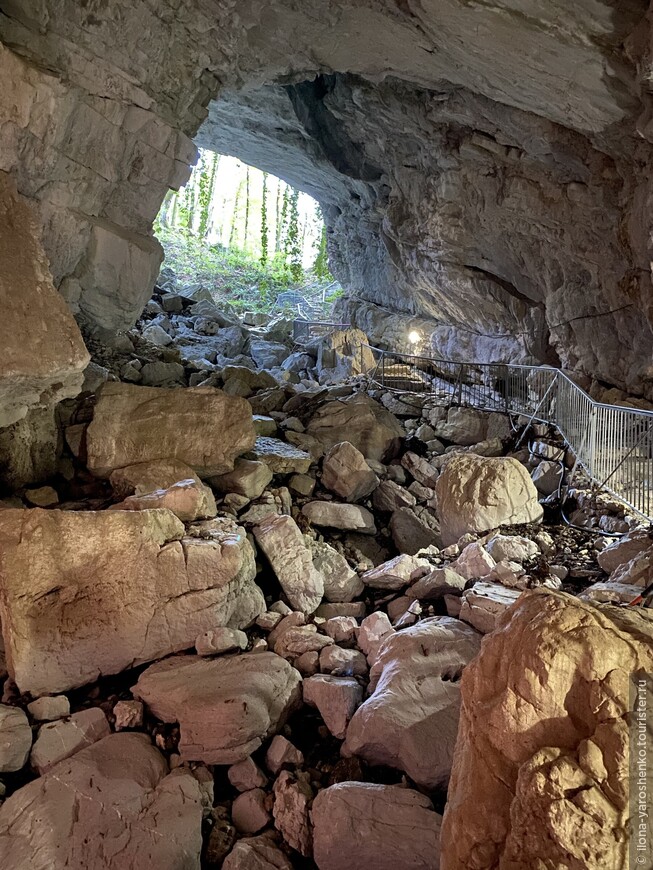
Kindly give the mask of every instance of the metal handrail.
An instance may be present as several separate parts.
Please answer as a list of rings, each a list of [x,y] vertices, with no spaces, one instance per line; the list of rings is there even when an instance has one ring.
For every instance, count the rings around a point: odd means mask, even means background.
[[[648,520],[653,520],[653,411],[596,402],[564,372],[553,367],[498,363],[461,362],[380,349],[369,345],[361,345],[361,358],[365,349],[374,355],[376,367],[367,374],[376,383],[387,390],[403,394],[428,394],[438,404],[469,406],[488,411],[499,411],[526,416],[555,428],[591,482]]]

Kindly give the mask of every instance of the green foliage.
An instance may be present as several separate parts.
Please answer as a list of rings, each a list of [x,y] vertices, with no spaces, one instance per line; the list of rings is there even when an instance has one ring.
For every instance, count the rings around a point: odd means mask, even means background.
[[[285,243],[285,251],[289,266],[290,274],[294,282],[300,281],[303,273],[302,258],[302,247],[299,229],[299,216],[298,203],[299,191],[292,189],[289,198],[289,209],[288,226]]]
[[[263,178],[261,213],[261,251],[260,262],[264,267],[268,261],[269,230],[267,208],[268,178],[268,173],[264,171]]]
[[[213,196],[218,160],[218,155],[215,153],[209,153],[208,159],[204,151],[201,159],[198,186],[198,204],[200,211],[198,230],[199,237],[203,239],[207,237],[209,225],[211,208],[211,203]]]

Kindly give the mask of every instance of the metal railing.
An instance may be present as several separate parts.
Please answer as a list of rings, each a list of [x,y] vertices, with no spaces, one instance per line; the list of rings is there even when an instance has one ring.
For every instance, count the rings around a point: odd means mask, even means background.
[[[297,343],[303,343],[325,335],[337,329],[347,329],[351,328],[350,324],[338,323],[333,322],[297,319],[293,321],[293,340]]]
[[[517,414],[554,426],[573,455],[576,465],[582,469],[592,483],[603,489],[645,518],[653,520],[653,412],[595,402],[565,373],[555,368],[504,364],[466,363],[381,350],[370,346],[362,346],[361,360],[366,347],[374,355],[376,366],[367,375],[380,386],[396,392],[426,394],[438,404],[467,406],[483,410]]]

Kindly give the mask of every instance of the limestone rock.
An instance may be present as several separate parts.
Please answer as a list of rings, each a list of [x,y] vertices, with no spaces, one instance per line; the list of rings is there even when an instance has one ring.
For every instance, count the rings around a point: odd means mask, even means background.
[[[401,464],[411,475],[420,484],[431,489],[435,487],[439,473],[437,469],[432,466],[424,459],[416,454],[411,452],[406,452],[401,460]]]
[[[431,566],[427,560],[406,554],[402,554],[364,573],[361,579],[366,586],[377,589],[399,590],[413,582],[430,571]]]
[[[532,472],[531,477],[539,493],[545,496],[547,496],[557,491],[560,485],[563,475],[563,468],[560,463],[547,460],[542,460]]]
[[[347,502],[357,502],[370,495],[379,483],[379,479],[366,462],[362,453],[349,442],[344,441],[331,448],[325,456],[323,461],[322,482],[323,486],[335,493]]]
[[[434,812],[432,803],[427,797],[414,790],[390,785],[376,785],[367,783],[343,782],[322,790],[314,800],[311,813],[314,842],[314,858],[319,870],[349,870],[352,866],[362,870],[439,870],[441,816]]]
[[[115,718],[115,730],[120,731],[129,728],[137,728],[142,727],[144,711],[143,705],[140,701],[132,700],[122,700],[117,702],[113,709],[113,714]]]
[[[109,508],[113,510],[131,510],[135,511],[159,509],[168,509],[179,519],[183,522],[192,522],[198,519],[211,518],[216,517],[217,511],[214,495],[208,487],[189,478],[173,484],[168,489],[161,489],[139,496],[135,495],[129,496],[123,501]]]
[[[266,465],[273,474],[288,474],[292,473],[305,474],[309,469],[313,461],[312,455],[290,444],[275,438],[258,436],[256,440],[252,455],[257,461]]]
[[[295,775],[285,770],[280,773],[274,785],[274,804],[273,811],[275,826],[280,832],[287,844],[304,856],[310,856],[312,849],[312,839],[309,812],[313,794],[307,775],[300,773]]]
[[[234,493],[253,499],[259,498],[265,489],[271,481],[273,476],[272,472],[268,465],[262,462],[243,459],[236,459],[233,471],[223,475],[211,477],[209,481],[212,487],[223,493]]]
[[[452,870],[503,866],[526,870],[538,866],[565,866],[573,870],[626,867],[630,840],[628,788],[629,731],[626,719],[637,674],[653,669],[653,618],[650,611],[589,604],[561,592],[528,591],[500,621],[499,630],[485,639],[481,653],[463,674],[461,720],[442,834],[443,865]]]
[[[28,712],[37,721],[55,721],[70,715],[70,704],[68,698],[64,695],[50,697],[43,697],[31,702],[27,706]]]
[[[484,634],[494,631],[502,614],[517,601],[522,592],[515,589],[509,589],[499,584],[483,582],[476,582],[474,586],[463,593],[460,619],[465,621]]]
[[[373,664],[376,658],[379,649],[385,639],[390,635],[394,633],[394,629],[386,613],[379,611],[375,611],[363,619],[359,629],[357,640],[359,648],[367,657],[368,663]]]
[[[191,870],[200,869],[202,809],[200,786],[190,772],[178,769],[169,774],[165,760],[145,735],[124,733],[108,736],[59,764],[52,771],[22,787],[0,806],[0,854],[3,858],[3,870],[23,870],[28,867],[38,870],[67,870],[72,867],[96,867],[102,855],[102,867],[108,870],[140,870],[144,867],[155,867],[159,870],[177,870],[182,866]],[[106,847],[112,843],[121,845],[116,849]]]
[[[109,480],[115,495],[123,499],[132,495],[141,496],[159,490],[166,490],[178,482],[191,479],[200,484],[200,479],[189,465],[179,461],[162,459],[149,462],[138,463],[114,470],[110,475]]]
[[[254,528],[254,535],[258,544],[267,557],[292,607],[308,615],[316,610],[322,599],[324,592],[324,577],[314,566],[311,550],[307,546],[296,522],[290,516],[270,516]]]
[[[407,596],[421,601],[439,599],[448,594],[459,594],[464,590],[467,580],[451,568],[435,569],[411,585],[406,592]]]
[[[87,434],[87,466],[96,475],[107,476],[114,470],[126,466],[155,460],[174,459],[189,465],[202,477],[225,473],[233,469],[235,459],[253,447],[255,438],[250,405],[243,399],[229,397],[217,389],[203,387],[167,390],[110,382],[102,387]]]
[[[111,674],[192,646],[198,633],[221,626],[238,628],[250,625],[265,608],[264,596],[255,584],[254,553],[242,529],[227,520],[208,520],[212,531],[207,539],[183,538],[184,526],[170,511],[123,511],[79,512],[35,509],[0,511],[0,609],[10,672],[21,690],[36,695],[63,691],[95,680],[100,674]]]
[[[373,493],[372,501],[375,509],[384,512],[392,512],[400,508],[405,507],[410,508],[416,504],[416,498],[412,493],[392,480],[384,480]]]
[[[498,534],[492,537],[485,545],[485,549],[493,559],[497,562],[508,560],[516,562],[527,562],[537,557],[540,553],[540,549],[535,542],[527,538],[520,536],[509,536]]]
[[[221,870],[292,870],[292,866],[286,855],[279,849],[271,835],[267,833],[254,838],[243,838],[238,841],[231,852],[225,859]]]
[[[641,553],[650,549],[653,545],[653,541],[650,536],[648,528],[639,528],[617,539],[602,550],[597,556],[597,561],[603,570],[610,574],[622,565],[629,562]]]
[[[26,714],[20,708],[0,704],[0,773],[10,773],[20,770],[26,763],[32,744],[32,734]]]
[[[166,722],[179,722],[181,730],[179,752],[183,760],[202,761],[208,764],[232,764],[242,761],[259,748],[266,738],[278,730],[299,702],[301,677],[286,661],[272,653],[262,652],[226,658],[202,659],[192,656],[168,659],[152,666],[142,673],[132,693],[144,701],[156,716]]]
[[[51,406],[65,398],[75,396],[80,391],[89,356],[78,327],[62,296],[55,288],[35,216],[5,171],[0,173],[0,257],[3,267],[0,283],[0,297],[3,301],[3,315],[0,325],[0,346],[3,350],[3,362],[0,377],[0,428],[9,426],[25,416],[29,408]]]
[[[289,767],[296,767],[302,765],[304,761],[303,753],[299,750],[289,741],[282,735],[278,734],[273,737],[265,757],[265,762],[268,769],[272,774],[276,775],[283,769]]]
[[[368,534],[376,534],[376,528],[373,514],[368,510],[360,505],[321,501],[313,501],[303,506],[302,512],[306,518],[316,525],[346,530],[353,530]]]
[[[473,445],[484,440],[487,430],[487,416],[481,412],[470,408],[460,407],[453,407],[449,409],[446,422],[442,422],[437,425],[435,430],[437,437],[460,445],[467,446]]]
[[[322,629],[327,635],[333,639],[335,644],[353,645],[357,636],[358,624],[354,617],[342,616],[336,616],[326,621],[322,627]]]
[[[320,383],[327,384],[338,384],[345,380],[365,373],[374,369],[376,363],[373,353],[369,347],[369,341],[367,335],[359,329],[335,330],[319,340],[317,348],[317,365]]]
[[[255,788],[239,795],[232,804],[232,821],[240,834],[254,834],[266,827],[271,819],[271,815],[266,807],[266,793],[260,788]]]
[[[230,784],[240,792],[248,791],[252,789],[264,787],[267,785],[267,778],[252,758],[248,757],[242,761],[230,766],[227,772]]]
[[[359,450],[367,460],[375,460],[383,462],[392,458],[398,450],[404,434],[403,428],[395,417],[374,401],[363,394],[357,394],[348,399],[327,403],[318,409],[309,422],[306,429],[307,433],[317,439],[326,451],[346,440]]]
[[[79,712],[62,721],[52,722],[41,726],[30,754],[30,765],[41,775],[48,772],[55,765],[110,734],[109,724],[103,711],[99,708],[91,708]]]
[[[453,569],[467,580],[485,578],[491,575],[496,565],[495,561],[480,542],[476,541],[466,545],[456,560],[452,565]]]
[[[314,567],[322,575],[324,583],[324,597],[326,601],[340,603],[350,602],[364,591],[364,584],[357,574],[350,566],[345,558],[333,547],[325,542],[311,541],[311,547]]]
[[[195,642],[196,651],[198,655],[203,656],[219,655],[225,653],[237,650],[246,650],[248,643],[248,638],[244,631],[222,627],[204,633],[197,638]]]
[[[443,542],[445,546],[455,543],[461,536],[470,532],[483,532],[500,526],[536,522],[542,518],[543,510],[537,499],[537,492],[526,469],[517,460],[510,458],[483,458],[470,454],[453,456],[445,465],[436,484],[436,490]]]
[[[320,652],[319,657],[319,662],[320,670],[324,673],[329,673],[338,676],[365,676],[369,670],[365,656],[357,650],[344,649],[336,645],[324,647]]]
[[[363,690],[360,684],[351,677],[343,677],[328,675],[316,675],[304,680],[303,685],[303,694],[304,702],[317,708],[331,734],[338,739],[344,739],[348,724],[363,699]]]
[[[309,652],[318,652],[324,647],[333,643],[333,639],[317,632],[315,625],[302,626],[290,628],[282,633],[274,643],[273,648],[276,654],[290,660]]]
[[[391,515],[390,528],[394,544],[401,553],[413,555],[423,549],[433,546],[438,547],[442,546],[442,539],[439,523],[431,513],[425,510],[418,516],[412,508],[400,508]]]
[[[481,636],[471,628],[449,617],[432,617],[390,636],[381,647],[370,672],[371,685],[375,687],[371,695],[356,712],[348,728],[343,754],[362,756],[368,763],[395,767],[404,771],[419,785],[429,789],[446,786],[451,767],[458,726],[460,699],[460,676],[465,666],[479,652]]]

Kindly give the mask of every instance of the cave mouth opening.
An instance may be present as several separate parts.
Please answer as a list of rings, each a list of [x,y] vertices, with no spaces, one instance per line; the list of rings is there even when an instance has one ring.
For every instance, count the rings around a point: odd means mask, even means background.
[[[326,319],[343,290],[328,270],[326,227],[321,207],[317,200],[275,175],[232,156],[200,147],[197,160],[185,185],[165,197],[155,223],[155,232],[164,250],[163,281],[170,281],[172,274],[179,286],[207,298],[206,290],[217,304],[267,313],[281,311],[309,319]]]

